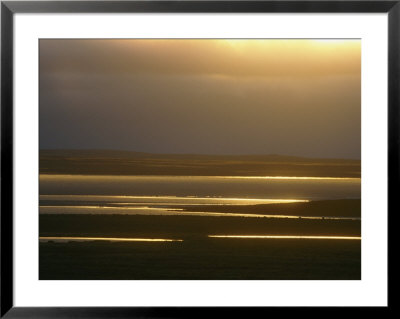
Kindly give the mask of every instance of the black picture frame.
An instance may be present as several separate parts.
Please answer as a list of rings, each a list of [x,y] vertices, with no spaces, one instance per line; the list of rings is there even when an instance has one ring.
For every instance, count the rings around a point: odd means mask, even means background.
[[[400,126],[399,128],[400,108],[400,0],[392,1],[369,0],[349,1],[282,1],[273,1],[1,1],[1,301],[1,317],[12,318],[158,318],[184,318],[237,315],[247,317],[271,314],[282,315],[280,307],[263,307],[217,308],[203,307],[199,308],[187,307],[156,307],[152,308],[140,307],[35,307],[31,308],[15,307],[13,301],[13,21],[15,13],[120,13],[124,12],[195,13],[213,12],[218,13],[230,12],[247,13],[265,12],[276,13],[388,13],[388,152],[388,225],[393,225],[393,215],[399,212],[397,201],[400,181],[399,162]],[[304,307],[289,307],[299,316],[310,308]],[[390,310],[393,303],[389,288],[388,307],[381,307],[380,310]],[[388,246],[390,251],[393,231],[388,227]],[[324,314],[328,310],[324,307],[313,309]],[[329,309],[330,314],[334,315],[341,307]],[[364,308],[367,312],[372,310]]]

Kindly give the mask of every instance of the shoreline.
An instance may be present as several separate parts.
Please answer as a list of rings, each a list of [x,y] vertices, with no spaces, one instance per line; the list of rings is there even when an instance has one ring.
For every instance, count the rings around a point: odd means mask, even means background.
[[[124,175],[186,176],[237,176],[306,177],[361,178],[361,160],[347,159],[325,159],[272,155],[207,155],[185,154],[151,154],[130,152],[61,150],[40,150],[39,155],[39,164],[40,174]]]

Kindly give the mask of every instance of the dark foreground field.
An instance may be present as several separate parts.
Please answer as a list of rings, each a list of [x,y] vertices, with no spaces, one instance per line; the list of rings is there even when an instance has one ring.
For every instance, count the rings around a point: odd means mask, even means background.
[[[201,279],[208,280],[234,279],[281,280],[324,280],[329,279],[354,280],[361,279],[361,242],[350,240],[297,240],[287,239],[283,240],[243,239],[209,239],[175,242],[157,242],[153,243],[139,242],[134,243],[108,242],[40,243],[39,279],[61,279],[82,280],[100,279],[119,280],[148,280],[167,279],[174,280],[178,279],[195,280]]]
[[[201,239],[210,235],[290,235],[361,236],[361,220],[326,220],[255,218],[229,217],[183,216],[156,216],[134,215],[40,215],[40,236],[66,236],[101,237],[117,237],[166,238],[190,240],[195,239]]]
[[[182,242],[72,242],[66,243],[40,242],[39,259],[40,279],[108,279],[112,280],[147,279],[268,279],[273,280],[288,279],[292,280],[311,279],[361,279],[361,241],[357,240],[268,239],[242,239],[208,238],[211,234],[228,235],[300,235],[361,236],[360,220],[316,220],[227,217],[98,215],[40,215],[40,236],[159,238],[169,238],[182,239]]]

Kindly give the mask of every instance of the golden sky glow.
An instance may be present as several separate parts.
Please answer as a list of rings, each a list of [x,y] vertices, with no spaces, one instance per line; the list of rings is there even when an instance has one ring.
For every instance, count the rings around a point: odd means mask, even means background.
[[[108,40],[40,40],[40,148],[77,148],[120,149],[156,153],[247,154],[277,154],[316,157],[345,158],[361,158],[361,40],[319,39],[286,40],[190,39],[144,39]]]
[[[134,40],[74,40],[68,41],[72,47],[66,48],[66,53],[58,52],[61,58],[65,55],[63,63],[57,67],[66,70],[72,70],[77,67],[74,57],[83,59],[79,65],[81,72],[88,71],[123,73],[139,73],[190,74],[212,74],[216,75],[249,77],[256,76],[293,76],[297,77],[315,75],[351,74],[360,75],[360,58],[361,42],[357,40],[253,40],[228,39],[204,40],[200,39],[190,40],[165,40],[138,39]],[[51,44],[46,42],[45,46],[50,50],[56,50],[65,40],[52,40]],[[88,49],[95,51],[92,56],[79,55],[79,50],[83,53]],[[43,62],[47,64],[58,63],[49,59]],[[119,56],[117,60],[112,59],[117,53]],[[99,63],[103,58],[105,63]]]

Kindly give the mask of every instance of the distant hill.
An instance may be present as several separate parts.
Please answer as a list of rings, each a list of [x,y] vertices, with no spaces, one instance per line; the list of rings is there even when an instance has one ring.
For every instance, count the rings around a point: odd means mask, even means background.
[[[305,176],[328,177],[361,177],[361,161],[344,159],[320,159],[275,155],[213,155],[191,154],[156,154],[126,151],[104,150],[40,150],[39,159],[40,174],[78,174],[101,175],[181,175],[204,176]]]

